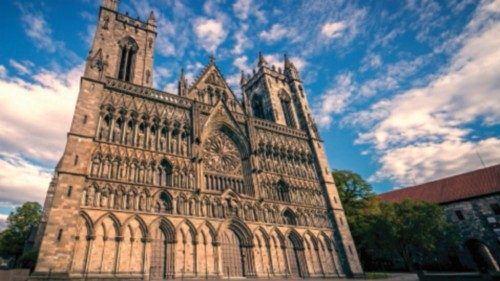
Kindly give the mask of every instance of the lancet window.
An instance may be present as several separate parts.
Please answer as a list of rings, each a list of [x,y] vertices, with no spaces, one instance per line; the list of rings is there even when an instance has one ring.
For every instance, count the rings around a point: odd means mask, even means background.
[[[138,45],[134,39],[130,37],[127,37],[119,41],[120,53],[120,59],[118,75],[118,79],[128,82],[131,82],[133,78],[133,70],[138,49]]]

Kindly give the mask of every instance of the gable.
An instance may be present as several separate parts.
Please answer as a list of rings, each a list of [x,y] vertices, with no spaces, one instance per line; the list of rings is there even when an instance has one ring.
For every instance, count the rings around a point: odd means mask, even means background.
[[[214,106],[221,100],[226,104],[230,111],[242,114],[244,113],[240,103],[220,72],[218,68],[212,60],[207,67],[203,70],[201,74],[190,88],[188,92],[188,98]]]

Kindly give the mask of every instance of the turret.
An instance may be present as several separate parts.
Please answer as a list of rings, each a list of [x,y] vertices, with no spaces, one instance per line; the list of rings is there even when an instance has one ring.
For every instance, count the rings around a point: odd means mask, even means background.
[[[178,92],[180,96],[187,96],[188,92],[188,84],[187,80],[185,76],[184,69],[182,69],[181,72],[178,83]]]
[[[261,52],[259,52],[259,54],[258,67],[260,68],[265,66],[268,67],[268,64]]]
[[[247,82],[247,78],[244,72],[245,71],[241,71],[240,86],[243,87],[243,85]]]
[[[151,27],[156,28],[156,19],[155,15],[153,11],[151,11],[147,22]]]
[[[299,72],[298,71],[294,64],[289,59],[287,55],[285,53],[284,58],[284,73],[289,79],[294,80],[300,80]]]
[[[111,10],[116,11],[118,7],[119,3],[119,0],[103,0],[101,6]]]

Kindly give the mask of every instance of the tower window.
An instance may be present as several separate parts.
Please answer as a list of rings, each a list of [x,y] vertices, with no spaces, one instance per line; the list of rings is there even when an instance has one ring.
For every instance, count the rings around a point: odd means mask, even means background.
[[[67,197],[71,197],[73,187],[71,186],[69,186],[67,192]]]
[[[281,98],[281,107],[283,110],[283,114],[285,117],[286,126],[295,128],[295,120],[293,117],[292,110],[292,106],[290,102],[290,99],[287,94],[283,93],[280,98]]]
[[[264,114],[262,98],[260,95],[257,94],[253,96],[252,101],[252,109],[254,117],[265,119],[265,115]]]
[[[465,219],[463,214],[462,211],[458,210],[456,211],[455,212],[455,213],[458,219],[462,221],[463,220]]]
[[[136,54],[137,54],[138,46],[134,39],[130,37],[126,37],[119,42],[120,48],[120,59],[118,75],[118,79],[128,82],[132,81],[133,75],[133,70],[135,62]]]

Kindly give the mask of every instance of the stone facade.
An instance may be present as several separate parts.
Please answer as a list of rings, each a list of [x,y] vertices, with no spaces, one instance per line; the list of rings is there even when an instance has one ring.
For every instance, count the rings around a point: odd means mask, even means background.
[[[79,95],[65,150],[48,190],[38,239],[39,259],[31,279],[71,279],[102,280],[106,279],[151,280],[197,277],[336,277],[363,273],[325,155],[323,144],[312,119],[298,71],[286,57],[283,70],[271,66],[260,56],[258,71],[251,76],[242,75],[241,85],[243,101],[236,99],[212,58],[195,82],[190,87],[182,74],[177,95],[152,89],[153,57],[156,35],[156,22],[153,12],[145,23],[117,12],[118,0],[104,0],[100,9],[96,33],[81,82]]]
[[[500,259],[500,193],[496,193],[461,201],[448,203],[442,205],[445,211],[447,221],[457,226],[462,241],[461,246],[462,250],[459,254],[460,261],[467,269],[492,270],[500,271],[499,263]]]

